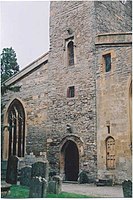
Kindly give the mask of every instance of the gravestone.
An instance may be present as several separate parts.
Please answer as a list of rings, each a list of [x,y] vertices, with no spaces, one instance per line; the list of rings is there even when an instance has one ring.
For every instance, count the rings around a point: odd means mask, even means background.
[[[12,184],[17,184],[17,170],[18,160],[19,160],[17,156],[10,156],[8,160],[7,168],[6,177],[6,182]]]
[[[129,197],[127,198],[132,197],[132,182],[129,180],[124,180],[126,181],[122,182],[123,193],[125,198],[127,197]]]
[[[36,162],[36,158],[34,154],[32,153],[28,154],[30,155],[26,154],[24,160],[26,166],[29,166]]]
[[[37,162],[32,164],[31,174],[31,178],[36,176],[38,177],[42,176],[41,177],[46,179],[47,181],[48,177],[48,162]]]
[[[86,172],[85,171],[81,171],[79,174],[78,180],[79,184],[89,183],[89,179]]]
[[[53,179],[49,181],[48,184],[48,192],[50,193],[57,194],[61,193],[62,189],[62,180],[60,176],[56,175],[57,176],[53,176],[52,178]]]
[[[62,191],[62,181],[61,177],[56,175],[57,176],[53,176],[53,181],[57,182],[56,183],[56,194],[60,194]]]
[[[45,178],[39,177],[33,177],[31,180],[29,195],[29,198],[41,198],[46,197],[47,186],[47,182]]]
[[[1,180],[5,180],[6,179],[7,165],[7,161],[3,161],[2,159],[1,164]]]
[[[26,166],[30,166],[34,163],[35,163],[37,159],[33,153],[28,154],[30,155],[27,154],[23,157],[25,158],[20,158],[19,160],[18,167],[20,171],[21,169],[22,168]]]
[[[31,166],[27,166],[23,168],[21,168],[20,175],[20,185],[27,186],[29,187],[31,182]]]
[[[56,181],[51,180],[51,181],[48,182],[48,193],[52,194],[56,194]]]

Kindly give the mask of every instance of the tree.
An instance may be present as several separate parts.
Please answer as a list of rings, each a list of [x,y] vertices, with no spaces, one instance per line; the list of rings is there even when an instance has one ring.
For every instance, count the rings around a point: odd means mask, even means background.
[[[15,51],[11,48],[13,47],[9,48],[5,48],[2,50],[1,59],[1,76],[2,82],[7,80],[9,78],[15,74],[19,71],[19,65],[18,65]]]
[[[7,86],[4,82],[15,74],[19,71],[19,66],[17,62],[16,54],[12,47],[10,48],[5,48],[2,50],[2,54],[0,55],[1,57],[1,91],[2,95],[8,90],[18,91],[16,90],[19,88],[15,87]]]

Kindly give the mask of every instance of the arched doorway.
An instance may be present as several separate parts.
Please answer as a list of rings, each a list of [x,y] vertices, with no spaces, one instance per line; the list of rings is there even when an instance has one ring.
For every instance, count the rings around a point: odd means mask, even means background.
[[[115,169],[115,141],[113,137],[109,136],[106,140],[106,165],[107,169]]]
[[[78,177],[79,169],[79,153],[76,143],[70,140],[69,140],[63,145],[62,150],[64,167],[65,179],[67,181],[77,181]]]

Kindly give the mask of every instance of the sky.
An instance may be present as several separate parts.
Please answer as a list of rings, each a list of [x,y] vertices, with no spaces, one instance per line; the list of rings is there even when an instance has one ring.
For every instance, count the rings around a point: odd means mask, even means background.
[[[0,2],[1,6],[1,32],[0,39],[1,37],[0,49],[0,53],[2,53],[2,49],[4,48],[8,48],[12,47],[15,51],[16,53],[17,61],[20,67],[20,71],[22,69],[35,60],[43,54],[49,51],[49,16],[50,2],[48,1],[2,1]]]

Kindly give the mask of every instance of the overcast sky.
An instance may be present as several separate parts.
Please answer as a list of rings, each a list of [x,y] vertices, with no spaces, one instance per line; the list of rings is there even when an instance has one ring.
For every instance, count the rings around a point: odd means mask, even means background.
[[[21,69],[25,67],[40,56],[45,53],[49,50],[49,12],[50,2],[48,1],[1,1],[1,41],[0,52],[2,52],[2,49],[12,47],[15,51],[17,55],[17,60],[19,65]]]

